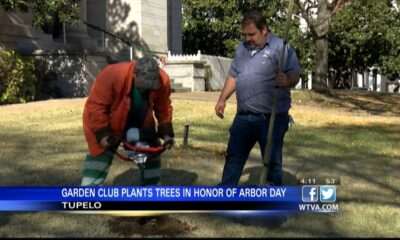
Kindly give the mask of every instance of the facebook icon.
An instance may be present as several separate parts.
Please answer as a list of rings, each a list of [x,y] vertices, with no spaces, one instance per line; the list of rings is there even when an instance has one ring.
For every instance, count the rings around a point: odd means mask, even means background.
[[[303,186],[302,189],[302,201],[305,202],[317,202],[318,200],[318,187],[316,186]]]

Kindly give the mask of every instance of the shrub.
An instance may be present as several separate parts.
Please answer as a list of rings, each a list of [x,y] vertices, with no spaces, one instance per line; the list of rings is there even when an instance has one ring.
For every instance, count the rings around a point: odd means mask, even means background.
[[[37,82],[37,79],[34,73],[35,68],[34,61],[33,57],[23,57],[13,51],[8,51],[0,47],[0,104],[24,103],[35,99],[35,86]]]

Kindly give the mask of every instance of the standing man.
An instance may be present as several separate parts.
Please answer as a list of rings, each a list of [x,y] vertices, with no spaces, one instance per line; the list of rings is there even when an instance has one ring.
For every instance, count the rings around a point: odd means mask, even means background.
[[[245,164],[251,150],[257,141],[260,145],[262,158],[264,154],[275,87],[282,87],[278,100],[274,126],[272,137],[271,156],[268,168],[267,185],[282,185],[282,152],[284,136],[288,128],[289,118],[288,112],[291,105],[290,88],[299,82],[300,68],[296,52],[290,45],[286,45],[284,62],[282,72],[278,72],[280,55],[284,44],[283,40],[268,32],[266,21],[261,12],[252,9],[243,18],[241,27],[244,40],[237,49],[223,89],[215,106],[216,115],[222,119],[227,100],[236,90],[237,104],[237,113],[231,126],[225,164],[220,185],[234,186],[238,184]]]
[[[86,102],[83,114],[83,128],[89,149],[89,153],[84,160],[82,186],[101,185],[106,178],[120,140],[125,138],[126,132],[129,128],[137,128],[147,136],[152,135],[150,144],[159,144],[158,136],[167,142],[166,146],[169,150],[174,144],[174,133],[172,123],[172,109],[170,97],[171,92],[169,78],[166,72],[158,67],[157,61],[153,57],[145,56],[137,61],[125,62],[109,65],[97,76]],[[160,180],[160,159],[159,157],[146,162],[142,185],[157,185]],[[157,132],[153,111],[157,122]]]

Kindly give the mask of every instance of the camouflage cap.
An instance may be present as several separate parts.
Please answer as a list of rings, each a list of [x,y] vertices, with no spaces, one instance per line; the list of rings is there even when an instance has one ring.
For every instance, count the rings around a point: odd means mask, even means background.
[[[136,79],[135,83],[137,87],[146,90],[153,90],[158,89],[160,85],[159,74],[159,67],[157,61],[151,56],[144,56],[138,60],[136,66],[135,73],[136,71]]]

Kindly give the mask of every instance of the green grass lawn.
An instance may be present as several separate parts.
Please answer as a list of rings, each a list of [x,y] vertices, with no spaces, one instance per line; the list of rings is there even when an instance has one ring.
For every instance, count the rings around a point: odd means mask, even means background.
[[[127,237],[155,236],[178,237],[400,237],[400,123],[399,96],[346,92],[336,92],[328,96],[306,91],[294,91],[293,96],[293,106],[290,112],[295,121],[285,139],[283,162],[285,185],[296,185],[299,178],[304,177],[324,178],[333,177],[341,179],[337,190],[337,199],[341,212],[332,214],[302,214],[290,216],[282,225],[273,229],[258,225],[246,224],[224,217],[205,214],[185,214],[172,216],[188,226],[188,230],[165,233],[147,233],[116,231],[112,226],[115,217],[103,215],[83,215],[48,212],[0,212],[0,237]],[[82,110],[85,99],[63,99],[24,104],[0,106],[0,165],[0,182],[2,186],[49,186],[80,185],[81,169],[87,148],[82,129]],[[228,137],[228,130],[236,110],[234,101],[228,102],[223,121],[214,115],[215,98],[208,98],[209,101],[173,98],[174,118],[177,146],[163,155],[162,185],[214,185],[219,182],[224,164],[224,153]],[[132,164],[115,159],[105,185],[135,185],[139,184],[138,169]],[[259,150],[256,146],[250,156],[241,179],[240,185],[256,185],[262,168]],[[182,149],[183,132],[185,123],[190,123],[189,147]]]

